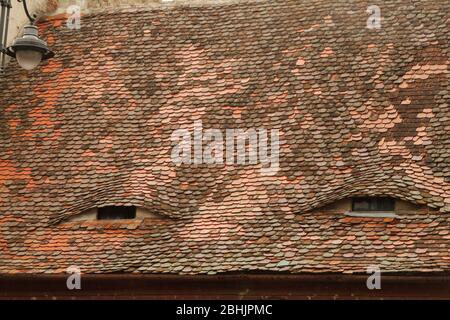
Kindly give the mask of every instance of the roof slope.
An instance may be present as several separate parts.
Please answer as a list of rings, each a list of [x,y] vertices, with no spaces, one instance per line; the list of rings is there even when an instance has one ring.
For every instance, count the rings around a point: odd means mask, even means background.
[[[41,32],[58,56],[29,74],[10,63],[0,84],[0,272],[60,272],[73,263],[90,272],[125,271],[144,272],[207,273],[243,270],[364,272],[368,264],[380,264],[392,271],[413,271],[448,270],[450,263],[449,213],[450,209],[449,159],[449,56],[448,1],[381,1],[382,29],[366,29],[367,6],[373,4],[362,1],[351,2],[274,0],[257,3],[243,3],[195,8],[181,7],[154,10],[140,9],[105,12],[83,17],[81,30],[69,30],[62,19],[40,23]],[[178,128],[191,128],[195,120],[201,120],[204,128],[275,128],[281,131],[280,170],[272,177],[260,175],[260,165],[174,165],[171,160],[171,133]],[[393,221],[346,219],[321,212],[320,207],[351,195],[387,195],[430,207],[428,212]],[[108,204],[135,204],[172,218],[161,221],[112,225],[58,223],[87,209]]]

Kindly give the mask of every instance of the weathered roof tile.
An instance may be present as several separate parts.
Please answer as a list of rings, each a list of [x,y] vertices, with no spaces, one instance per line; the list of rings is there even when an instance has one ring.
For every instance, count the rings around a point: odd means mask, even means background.
[[[57,56],[29,74],[11,62],[0,82],[0,273],[57,273],[74,264],[87,273],[126,272],[198,274],[253,270],[304,272],[364,272],[369,264],[379,264],[392,271],[449,271],[450,156],[449,146],[449,31],[444,22],[450,9],[447,1],[382,1],[382,29],[367,29],[366,1],[330,3],[320,0],[270,0],[209,6],[156,9],[115,10],[83,16],[81,30],[69,30],[61,18],[42,22],[38,25]],[[273,128],[281,130],[280,171],[273,177],[260,176],[260,165],[174,165],[170,159],[172,131],[192,127],[194,120],[202,120],[204,128]],[[426,212],[412,213],[400,220],[345,217],[319,209],[327,204],[354,195],[385,195],[428,206]],[[133,204],[161,214],[165,219],[135,223],[60,223],[65,219],[97,206]]]

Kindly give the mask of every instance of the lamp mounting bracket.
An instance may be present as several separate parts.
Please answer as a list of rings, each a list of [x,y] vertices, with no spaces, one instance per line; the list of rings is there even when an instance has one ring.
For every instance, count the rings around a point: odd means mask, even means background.
[[[17,0],[18,2],[22,2],[23,4],[24,10],[27,16],[31,23],[32,24],[34,24],[37,18],[37,15],[35,14],[31,15],[28,9],[27,5],[26,0]]]

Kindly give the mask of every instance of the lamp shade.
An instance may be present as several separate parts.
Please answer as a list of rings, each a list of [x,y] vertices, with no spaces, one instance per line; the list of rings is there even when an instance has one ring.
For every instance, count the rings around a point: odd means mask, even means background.
[[[53,57],[54,53],[48,48],[47,43],[38,37],[38,31],[37,26],[29,25],[25,26],[23,36],[15,40],[12,46],[11,46],[6,49],[6,54],[17,59],[18,62],[21,67],[27,70],[33,69],[42,61]]]

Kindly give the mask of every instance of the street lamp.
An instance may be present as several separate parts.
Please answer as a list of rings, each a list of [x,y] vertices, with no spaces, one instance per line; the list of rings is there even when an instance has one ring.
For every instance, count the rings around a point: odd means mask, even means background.
[[[25,70],[31,70],[37,67],[41,61],[54,57],[54,53],[49,49],[46,42],[39,38],[38,33],[38,29],[34,24],[36,17],[32,17],[29,13],[26,2],[26,0],[17,0],[23,3],[24,10],[31,24],[24,27],[24,31],[22,37],[16,39],[10,47],[6,48],[7,35],[8,29],[9,12],[11,7],[11,0],[0,0],[1,4],[0,25],[1,51],[2,53],[17,59],[18,64]],[[2,56],[1,66],[4,67],[4,56]]]

